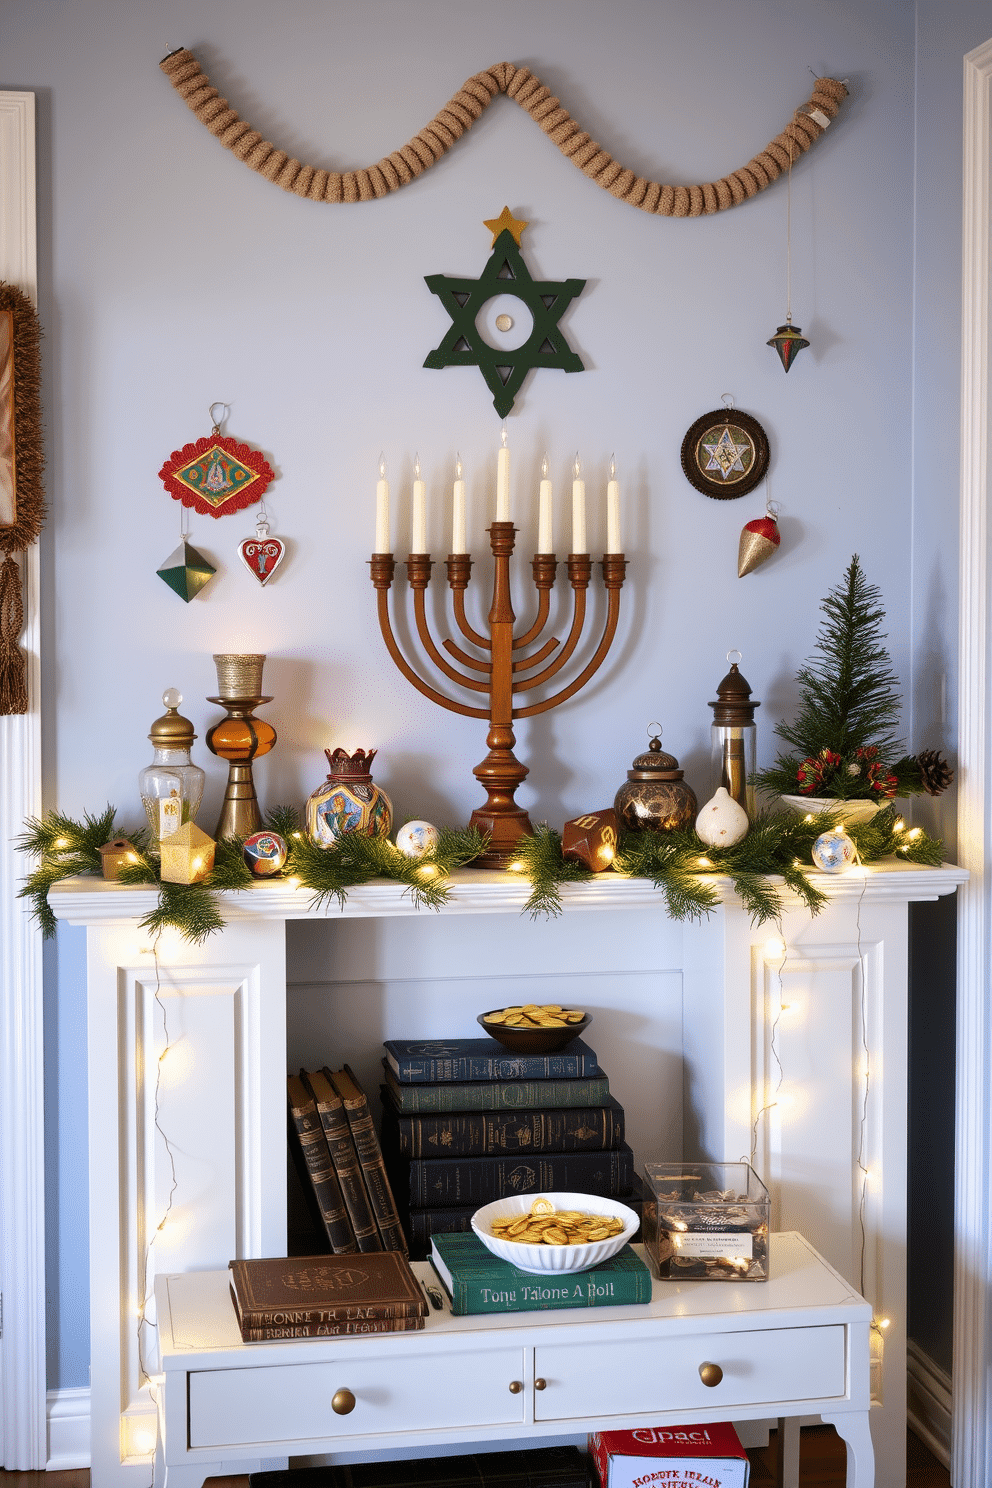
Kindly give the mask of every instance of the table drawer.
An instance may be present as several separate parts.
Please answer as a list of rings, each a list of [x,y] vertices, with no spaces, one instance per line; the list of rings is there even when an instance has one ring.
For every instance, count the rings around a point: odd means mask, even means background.
[[[189,1448],[207,1448],[263,1443],[306,1442],[395,1431],[520,1423],[524,1418],[525,1391],[510,1392],[511,1382],[524,1380],[522,1348],[435,1354],[427,1352],[375,1360],[342,1349],[341,1356],[308,1364],[189,1372]],[[336,1414],[330,1403],[339,1390],[349,1390],[356,1400],[348,1414]]]
[[[720,1417],[732,1407],[842,1397],[846,1394],[845,1329],[843,1325],[733,1333],[694,1334],[685,1339],[635,1340],[588,1345],[539,1346],[535,1355],[535,1375],[547,1385],[535,1392],[535,1420],[548,1422],[609,1415],[706,1409]],[[723,1371],[722,1381],[712,1388],[703,1384],[698,1371],[703,1362],[717,1363]]]

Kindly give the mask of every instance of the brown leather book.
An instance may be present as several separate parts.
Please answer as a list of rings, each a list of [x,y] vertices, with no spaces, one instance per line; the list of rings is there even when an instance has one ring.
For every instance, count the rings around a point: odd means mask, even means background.
[[[322,1124],[327,1146],[336,1172],[358,1248],[363,1254],[384,1249],[364,1179],[361,1165],[342,1097],[331,1082],[329,1070],[312,1072],[301,1071],[301,1079],[314,1096],[316,1111]]]
[[[426,1300],[405,1256],[395,1251],[346,1256],[338,1255],[297,1258],[240,1259],[230,1261],[231,1290],[242,1333],[261,1328],[330,1328],[334,1325],[354,1324],[353,1328],[338,1331],[360,1332],[360,1324],[425,1318],[428,1310]],[[288,1333],[274,1336],[313,1336]]]
[[[343,1254],[355,1252],[357,1247],[344,1199],[315,1102],[301,1079],[291,1075],[288,1079],[288,1101],[293,1134],[298,1143],[325,1231],[333,1253]]]
[[[407,1254],[407,1241],[400,1222],[397,1206],[387,1175],[382,1153],[366,1095],[350,1067],[346,1065],[339,1071],[324,1070],[342,1099],[374,1214],[385,1250],[399,1250]]]
[[[296,1325],[277,1325],[261,1327],[241,1327],[242,1340],[246,1342],[269,1341],[279,1339],[350,1336],[424,1330],[425,1320],[421,1317],[397,1318],[344,1321],[339,1323]]]

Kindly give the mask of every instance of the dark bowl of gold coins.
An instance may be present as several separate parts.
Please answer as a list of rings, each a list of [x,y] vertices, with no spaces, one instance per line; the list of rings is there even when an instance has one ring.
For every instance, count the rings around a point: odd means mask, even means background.
[[[591,1015],[576,1009],[556,1004],[539,1005],[529,1004],[498,1009],[478,1015],[477,1020],[485,1032],[510,1051],[523,1054],[541,1054],[558,1052],[583,1033],[592,1021]]]

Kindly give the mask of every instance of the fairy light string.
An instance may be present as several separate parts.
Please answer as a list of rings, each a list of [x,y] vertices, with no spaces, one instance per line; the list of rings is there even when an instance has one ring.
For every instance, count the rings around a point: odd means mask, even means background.
[[[150,949],[154,961],[155,977],[154,1000],[161,1012],[164,1042],[156,1062],[153,1110],[153,1124],[163,1143],[168,1159],[170,1171],[170,1188],[162,1216],[144,1247],[141,1266],[141,1299],[138,1310],[137,1342],[139,1377],[141,1384],[152,1384],[152,1377],[145,1366],[144,1355],[144,1328],[149,1328],[157,1332],[157,1322],[147,1317],[146,1312],[151,1296],[153,1283],[148,1279],[154,1245],[165,1227],[174,1207],[174,1199],[179,1184],[174,1150],[167,1133],[161,1123],[161,1100],[162,1066],[173,1047],[169,1031],[167,1009],[161,994],[161,969],[158,950],[162,932],[161,928],[157,933]]]

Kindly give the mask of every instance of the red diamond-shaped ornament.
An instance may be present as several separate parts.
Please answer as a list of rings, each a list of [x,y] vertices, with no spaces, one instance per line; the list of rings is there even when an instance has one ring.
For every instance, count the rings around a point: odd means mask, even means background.
[[[158,475],[172,497],[200,513],[217,517],[242,509],[261,499],[274,474],[261,452],[227,437],[214,433],[172,453]]]
[[[243,563],[263,586],[268,582],[285,556],[285,545],[279,538],[269,536],[268,522],[260,516],[256,523],[256,533],[254,537],[245,540],[239,545],[238,552]]]

